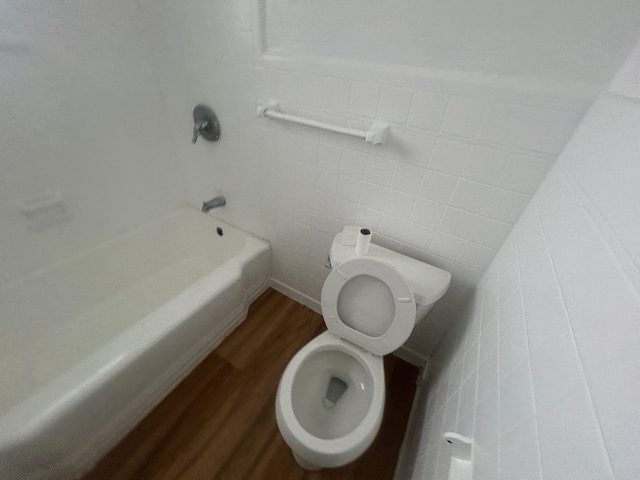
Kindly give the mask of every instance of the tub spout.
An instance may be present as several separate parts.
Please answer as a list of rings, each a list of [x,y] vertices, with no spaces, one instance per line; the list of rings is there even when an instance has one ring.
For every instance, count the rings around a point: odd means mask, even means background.
[[[223,195],[219,195],[208,201],[203,202],[202,207],[202,212],[206,213],[210,211],[212,209],[223,206],[227,203]]]

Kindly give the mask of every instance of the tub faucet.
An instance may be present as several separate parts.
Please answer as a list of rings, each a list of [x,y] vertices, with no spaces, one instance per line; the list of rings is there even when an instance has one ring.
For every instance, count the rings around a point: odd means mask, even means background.
[[[202,207],[202,212],[206,213],[210,211],[212,209],[223,206],[227,203],[226,202],[225,198],[223,195],[219,195],[208,201],[203,202]]]

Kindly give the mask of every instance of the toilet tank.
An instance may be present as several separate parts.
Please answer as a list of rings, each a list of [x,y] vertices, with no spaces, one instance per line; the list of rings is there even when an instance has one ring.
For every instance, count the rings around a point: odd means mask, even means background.
[[[422,320],[434,303],[442,297],[449,287],[451,280],[451,274],[444,270],[372,243],[366,256],[380,260],[389,264],[397,269],[403,277],[413,293],[416,301],[416,321]],[[330,260],[332,269],[344,262],[356,258],[362,258],[355,251],[355,243],[352,236],[340,232],[334,238],[330,251]]]

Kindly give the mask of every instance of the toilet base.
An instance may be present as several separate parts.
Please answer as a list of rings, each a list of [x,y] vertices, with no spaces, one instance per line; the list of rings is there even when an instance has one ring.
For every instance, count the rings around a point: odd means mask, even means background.
[[[305,460],[300,457],[294,452],[292,451],[293,456],[299,466],[306,470],[313,471],[321,470],[323,468],[319,466],[311,463]]]

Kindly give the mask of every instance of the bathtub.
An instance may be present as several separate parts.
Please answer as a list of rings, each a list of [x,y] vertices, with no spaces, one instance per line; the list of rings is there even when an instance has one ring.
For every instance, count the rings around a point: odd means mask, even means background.
[[[104,455],[168,394],[188,373],[246,318],[249,304],[266,288],[270,265],[270,251],[267,243],[189,207],[185,207],[164,217],[0,289],[0,479],[49,479],[78,477]]]

